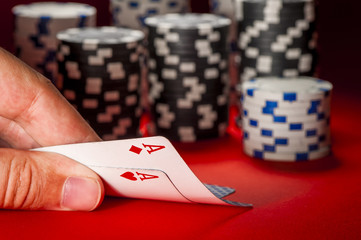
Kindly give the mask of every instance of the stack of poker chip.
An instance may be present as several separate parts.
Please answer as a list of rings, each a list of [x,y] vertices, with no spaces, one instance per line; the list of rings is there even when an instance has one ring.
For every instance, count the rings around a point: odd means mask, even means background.
[[[110,11],[112,15],[113,25],[120,27],[124,27],[141,30],[145,30],[146,28],[144,22],[146,18],[152,16],[156,15],[160,15],[170,13],[183,13],[188,12],[189,8],[189,0],[124,0],[110,0]]]
[[[78,27],[95,26],[96,22],[96,8],[85,4],[75,3],[41,2],[23,5],[18,5],[13,8],[13,13],[15,17],[15,26],[14,35],[16,51],[17,56],[33,68],[51,80],[56,84],[57,72],[57,64],[56,60],[57,44],[56,34],[61,31],[71,28]]]
[[[235,15],[234,0],[210,0],[209,3],[210,7],[210,11],[214,14],[221,15],[226,17],[232,20],[231,27],[230,25],[229,38],[231,51],[234,52],[237,50],[237,46],[236,42],[237,36],[237,31]]]
[[[285,79],[281,78],[258,78],[243,83],[242,88],[242,102],[243,106],[242,123],[243,131],[244,135],[243,140],[243,145],[245,153],[253,157],[267,160],[284,161],[304,161],[316,159],[326,156],[330,153],[331,144],[330,137],[330,98],[332,88],[332,84],[326,81],[308,77],[301,77]]]
[[[313,0],[235,0],[236,18],[238,22],[238,45],[240,53],[240,77],[242,82],[247,81],[255,77],[275,76],[282,77],[313,76],[314,74],[316,62],[316,39],[317,35],[315,29],[315,6]]]
[[[80,113],[89,123],[92,128],[105,140],[112,140],[139,136],[139,121],[141,113],[139,106],[139,91],[141,72],[139,61],[139,56],[142,49],[142,42],[144,39],[144,35],[141,31],[112,27],[99,27],[97,28],[75,28],[60,32],[57,36],[60,41],[58,53],[59,79],[59,87],[62,93],[65,97]]]
[[[148,49],[149,53],[148,70],[148,77],[150,85],[149,98],[157,134],[165,136],[174,141],[191,142],[204,139],[216,138],[224,135],[227,126],[228,112],[228,94],[229,90],[227,40],[227,36],[230,19],[210,14],[168,14],[145,19],[148,27]]]

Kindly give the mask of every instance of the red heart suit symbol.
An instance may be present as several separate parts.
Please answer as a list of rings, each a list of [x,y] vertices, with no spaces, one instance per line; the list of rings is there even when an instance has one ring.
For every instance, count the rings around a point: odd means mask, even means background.
[[[137,181],[137,179],[132,172],[126,172],[121,175],[120,176],[132,181]]]

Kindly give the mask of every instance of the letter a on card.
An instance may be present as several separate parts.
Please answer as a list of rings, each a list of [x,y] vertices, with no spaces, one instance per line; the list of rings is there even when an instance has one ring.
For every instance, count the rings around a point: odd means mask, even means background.
[[[142,173],[136,172],[139,177],[140,175],[140,180],[142,181],[156,178],[160,178],[158,176],[149,174]]]
[[[143,144],[144,148],[146,148],[148,153],[151,154],[153,152],[158,151],[165,148],[165,146],[161,145],[149,145]]]

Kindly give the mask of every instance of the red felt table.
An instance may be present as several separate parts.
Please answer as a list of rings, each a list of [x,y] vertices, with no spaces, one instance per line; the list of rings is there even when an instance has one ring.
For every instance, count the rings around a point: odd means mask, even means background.
[[[281,163],[267,162],[250,158],[242,153],[242,146],[239,136],[235,135],[216,140],[205,141],[197,144],[174,144],[181,155],[200,179],[204,182],[234,187],[237,191],[226,199],[254,203],[254,208],[246,209],[235,207],[165,202],[160,201],[107,198],[98,210],[88,213],[79,212],[19,211],[0,211],[0,220],[1,238],[15,239],[36,238],[63,239],[89,239],[110,237],[120,239],[167,239],[336,239],[361,239],[361,207],[361,158],[359,153],[361,145],[361,131],[359,127],[361,119],[361,111],[354,111],[354,101],[360,102],[360,97],[336,91],[333,96],[331,126],[333,145],[333,154],[321,160],[311,162],[293,163]]]
[[[186,204],[156,201],[113,198],[106,197],[100,208],[93,212],[12,211],[0,210],[0,239],[146,239],[292,239],[361,239],[361,126],[361,109],[360,44],[360,37],[355,33],[358,16],[357,7],[350,1],[342,1],[342,5],[337,1],[321,1],[320,30],[320,77],[331,81],[335,88],[333,95],[331,124],[332,140],[332,155],[317,161],[297,163],[282,163],[268,162],[250,158],[243,153],[239,132],[234,131],[225,138],[206,141],[195,144],[174,144],[177,150],[202,182],[233,187],[237,191],[227,199],[255,204],[252,209],[196,204]],[[11,25],[3,26],[5,34],[0,45],[11,50]],[[1,11],[2,20],[11,18],[9,12],[10,6],[27,1],[5,1]],[[101,1],[87,1],[105,11],[107,6],[102,5]],[[103,17],[99,23],[106,22]]]

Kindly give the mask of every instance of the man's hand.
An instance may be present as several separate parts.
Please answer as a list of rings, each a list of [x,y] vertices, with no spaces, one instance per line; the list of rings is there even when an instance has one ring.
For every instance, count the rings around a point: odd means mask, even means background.
[[[47,79],[27,66],[4,50],[0,48],[0,145],[7,148],[0,148],[0,208],[9,209],[36,209],[59,210],[79,210],[90,211],[97,207],[102,201],[104,194],[104,189],[101,179],[92,171],[86,167],[62,155],[50,153],[26,151],[30,148],[82,142],[99,141],[101,140],[85,121],[61,95]]]

